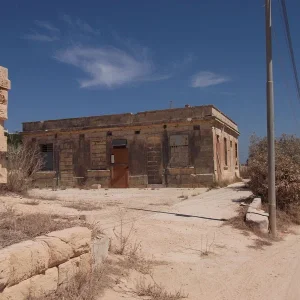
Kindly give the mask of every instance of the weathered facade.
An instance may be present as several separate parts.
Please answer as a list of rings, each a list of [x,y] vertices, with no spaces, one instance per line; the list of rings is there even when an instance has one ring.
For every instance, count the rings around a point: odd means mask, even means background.
[[[239,176],[238,139],[239,134],[237,125],[212,105],[205,106],[191,107],[154,111],[141,112],[136,114],[123,114],[23,123],[23,140],[39,144],[46,161],[44,170],[36,176],[36,186],[89,186],[93,184],[100,184],[105,187],[145,187],[149,185],[163,185],[169,187],[195,187],[209,184],[214,181],[231,180]]]
[[[7,176],[6,161],[7,143],[7,139],[5,135],[4,137],[4,121],[7,120],[7,116],[8,94],[9,89],[10,91],[11,85],[10,81],[8,78],[8,69],[5,68],[0,66],[0,184],[4,184],[7,183]]]

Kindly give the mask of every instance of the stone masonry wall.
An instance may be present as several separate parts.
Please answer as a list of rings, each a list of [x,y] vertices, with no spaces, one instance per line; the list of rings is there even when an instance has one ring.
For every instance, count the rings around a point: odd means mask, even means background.
[[[6,159],[7,145],[7,139],[4,135],[4,121],[7,120],[7,115],[8,93],[9,89],[10,91],[11,85],[10,80],[8,80],[8,69],[5,68],[0,66],[0,184],[5,184],[7,181]]]
[[[92,266],[92,250],[91,232],[88,228],[82,227],[76,227],[54,232],[35,238],[36,239],[15,244],[0,250],[0,300],[16,300],[39,299],[54,292],[63,287],[79,272],[88,274],[91,270]]]

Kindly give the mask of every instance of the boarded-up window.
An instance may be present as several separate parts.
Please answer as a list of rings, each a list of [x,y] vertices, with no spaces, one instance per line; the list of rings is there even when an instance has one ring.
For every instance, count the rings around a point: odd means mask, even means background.
[[[170,167],[187,167],[189,164],[189,154],[188,139],[188,135],[174,135],[170,136]]]
[[[224,162],[226,167],[228,164],[228,153],[227,144],[227,140],[228,139],[224,138]]]
[[[106,142],[104,141],[95,140],[90,142],[90,146],[91,164],[91,169],[106,169],[107,165],[106,154]]]
[[[239,144],[235,143],[235,157],[236,165],[238,165],[238,145]]]
[[[52,144],[48,143],[50,144],[42,144],[40,145],[40,149],[44,162],[44,164],[42,170],[47,171],[49,171],[53,170],[53,144],[51,143]]]

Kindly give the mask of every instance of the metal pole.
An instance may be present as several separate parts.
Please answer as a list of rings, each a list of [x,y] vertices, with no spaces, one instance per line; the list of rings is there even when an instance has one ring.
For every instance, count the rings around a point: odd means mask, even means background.
[[[269,210],[270,230],[272,237],[276,237],[276,204],[275,181],[275,154],[274,121],[274,103],[273,80],[272,50],[272,31],[271,8],[271,0],[265,0],[265,6],[266,28],[266,47],[267,79],[267,83],[266,87],[267,91],[267,125],[268,147],[268,190]]]

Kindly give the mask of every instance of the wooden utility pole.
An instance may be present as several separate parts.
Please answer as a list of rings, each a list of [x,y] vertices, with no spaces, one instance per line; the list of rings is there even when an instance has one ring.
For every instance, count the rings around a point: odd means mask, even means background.
[[[269,211],[270,229],[272,237],[276,237],[276,203],[275,180],[275,148],[274,125],[274,102],[273,79],[272,49],[272,35],[271,0],[265,0],[265,7],[266,29],[266,59],[267,79],[267,83],[266,87],[267,91],[267,126],[268,148],[268,189]]]

